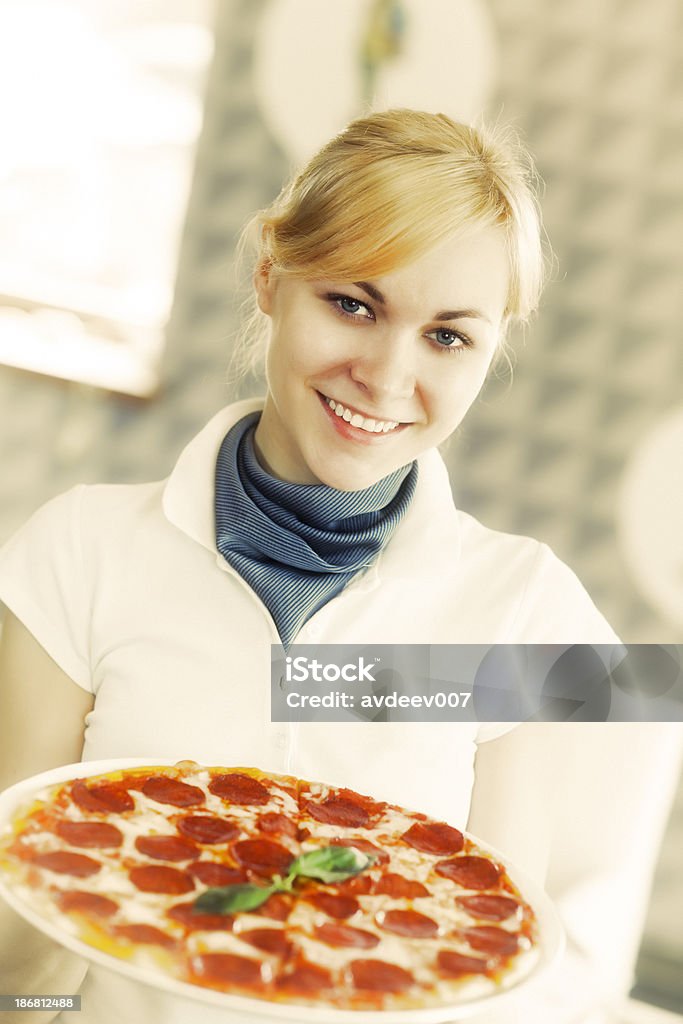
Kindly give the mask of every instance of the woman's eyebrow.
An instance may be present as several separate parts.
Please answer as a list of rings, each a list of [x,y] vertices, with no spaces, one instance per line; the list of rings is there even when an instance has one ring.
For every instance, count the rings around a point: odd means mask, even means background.
[[[491,323],[490,319],[480,311],[475,309],[467,308],[456,310],[448,310],[437,313],[432,319],[439,321],[445,321],[465,318],[480,319],[485,321]]]
[[[490,323],[490,319],[480,311],[472,308],[464,308],[466,309],[446,310],[437,313],[430,319],[438,321],[446,321],[467,318],[476,319],[480,319]],[[369,282],[363,281],[358,281],[353,283],[381,305],[386,305],[386,300],[382,292]]]
[[[384,305],[386,302],[384,295],[373,285],[365,281],[358,281],[353,283],[376,301]]]

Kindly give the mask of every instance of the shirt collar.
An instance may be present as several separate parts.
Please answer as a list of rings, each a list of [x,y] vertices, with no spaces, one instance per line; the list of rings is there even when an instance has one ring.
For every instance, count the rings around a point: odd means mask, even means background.
[[[419,470],[418,481],[412,502],[394,534],[382,551],[372,571],[379,578],[393,577],[410,579],[418,576],[442,580],[445,551],[451,566],[460,554],[459,518],[453,501],[447,469],[437,449],[430,449],[418,457]],[[189,537],[222,559],[217,550],[215,540],[215,466],[221,443],[228,430],[244,416],[263,407],[263,398],[253,398],[236,402],[218,412],[182,452],[163,489],[162,507],[167,520]]]
[[[169,521],[188,536],[216,554],[215,533],[215,468],[219,450],[224,437],[228,430],[247,414],[262,408],[263,400],[259,398],[239,401],[219,411],[200,432],[183,450],[165,485],[162,498],[163,511]]]

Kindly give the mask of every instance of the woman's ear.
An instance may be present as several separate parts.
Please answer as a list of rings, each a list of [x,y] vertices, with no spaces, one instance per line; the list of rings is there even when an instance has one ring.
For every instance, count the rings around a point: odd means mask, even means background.
[[[265,259],[260,261],[255,270],[253,280],[258,306],[262,313],[270,316],[272,311],[272,306],[274,287],[274,276],[272,264]]]

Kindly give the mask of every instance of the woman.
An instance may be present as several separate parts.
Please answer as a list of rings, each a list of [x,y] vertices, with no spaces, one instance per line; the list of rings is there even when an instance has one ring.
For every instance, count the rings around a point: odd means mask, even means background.
[[[404,110],[385,112],[357,121],[329,143],[256,221],[255,297],[269,328],[266,400],[236,403],[219,413],[182,454],[168,481],[146,485],[81,487],[47,503],[0,555],[0,596],[9,608],[2,654],[1,785],[61,763],[99,757],[191,758],[209,763],[248,764],[350,786],[458,822],[466,821],[539,878],[544,874],[552,837],[550,808],[574,739],[553,729],[488,725],[271,723],[268,709],[271,643],[611,643],[617,639],[575,577],[543,544],[489,530],[455,507],[438,447],[457,428],[480,389],[513,321],[526,320],[538,302],[543,266],[538,217],[525,156],[503,137],[456,124],[445,117]],[[91,970],[83,991],[82,1024],[120,1019],[153,1021],[214,1020],[214,1011],[184,1006]],[[54,965],[42,980],[25,964],[27,955],[44,955],[42,941],[11,917],[4,931],[17,952],[5,969],[15,991],[75,991],[85,965],[51,948]]]

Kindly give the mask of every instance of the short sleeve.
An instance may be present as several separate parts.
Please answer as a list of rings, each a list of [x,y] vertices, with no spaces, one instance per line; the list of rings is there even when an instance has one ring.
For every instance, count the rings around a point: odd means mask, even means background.
[[[597,646],[608,670],[612,667],[614,659],[622,656],[623,647],[617,635],[597,608],[574,572],[555,555],[547,545],[540,543],[527,581],[509,639],[510,643],[557,646],[588,645]],[[518,722],[487,722],[480,724],[475,738],[478,744],[497,739],[513,729]],[[540,649],[537,657],[543,657]]]
[[[569,644],[620,645],[619,638],[595,605],[574,572],[557,557],[547,545],[539,544],[536,558],[528,579],[515,621],[510,642],[540,644]]]
[[[92,688],[89,658],[89,615],[86,578],[81,542],[81,505],[85,488],[81,485],[53,499],[40,508],[0,550],[0,599],[25,626],[50,656],[77,685],[90,692]]]
[[[475,738],[475,743],[480,744],[492,740],[497,739],[509,732],[519,724],[518,722],[483,722],[478,726]]]

